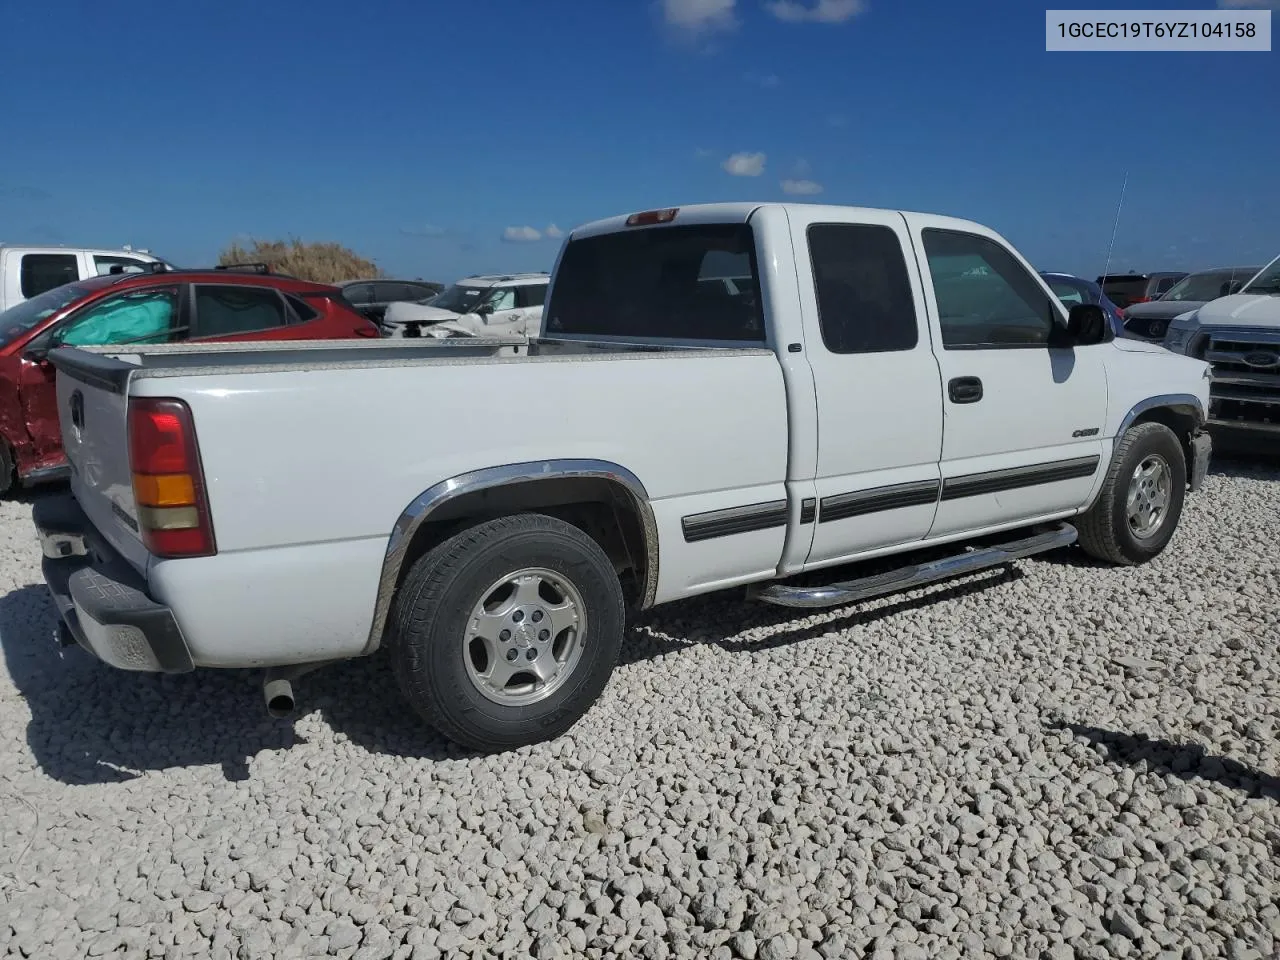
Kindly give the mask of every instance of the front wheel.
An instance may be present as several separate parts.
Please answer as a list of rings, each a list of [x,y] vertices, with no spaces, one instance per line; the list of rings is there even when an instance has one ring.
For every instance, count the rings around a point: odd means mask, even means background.
[[[486,753],[555,738],[574,725],[604,690],[617,658],[625,625],[622,588],[610,560],[598,544],[579,529],[559,519],[539,514],[523,514],[480,523],[444,541],[415,563],[397,595],[388,637],[394,669],[404,695],[424,718],[453,741]]]
[[[1173,431],[1163,424],[1148,422],[1133,427],[1122,436],[1115,449],[1106,478],[1096,502],[1077,522],[1080,545],[1090,556],[1116,564],[1133,565],[1147,562],[1162,552],[1174,534],[1182,511],[1186,487],[1186,464],[1182,446]]]

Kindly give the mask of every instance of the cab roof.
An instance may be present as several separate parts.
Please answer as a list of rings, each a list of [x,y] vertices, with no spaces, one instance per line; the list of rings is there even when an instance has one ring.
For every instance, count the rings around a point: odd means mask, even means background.
[[[661,225],[667,223],[675,225],[703,224],[745,223],[760,209],[778,209],[808,216],[820,215],[824,210],[842,218],[856,218],[859,213],[873,214],[877,216],[894,213],[924,219],[932,226],[989,234],[993,232],[990,228],[976,222],[931,213],[850,205],[774,202],[727,202],[695,204],[662,208],[658,207],[594,221],[575,228],[568,236],[572,239]],[[628,218],[655,214],[663,211],[675,211],[675,215],[668,220],[652,220],[648,223],[628,224]]]

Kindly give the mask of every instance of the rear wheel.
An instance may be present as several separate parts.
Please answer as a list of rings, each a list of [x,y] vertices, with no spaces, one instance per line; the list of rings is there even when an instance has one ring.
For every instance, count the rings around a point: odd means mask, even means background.
[[[1162,552],[1174,534],[1184,503],[1186,484],[1186,463],[1181,444],[1171,429],[1161,423],[1149,422],[1134,426],[1124,434],[1117,445],[1098,499],[1077,525],[1081,547],[1093,557],[1117,564],[1128,565],[1145,563]]]
[[[388,637],[396,677],[407,699],[424,718],[452,740],[480,751],[502,750],[554,738],[572,727],[602,693],[616,661],[624,626],[624,600],[614,567],[598,544],[579,529],[557,518],[525,513],[486,522],[457,533],[416,562],[397,595]]]

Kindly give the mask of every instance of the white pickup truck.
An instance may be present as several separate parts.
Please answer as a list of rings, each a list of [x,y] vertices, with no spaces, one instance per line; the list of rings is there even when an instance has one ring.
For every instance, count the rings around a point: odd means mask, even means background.
[[[295,705],[290,682],[311,668],[388,649],[403,693],[425,719],[462,745],[494,751],[553,737],[570,728],[604,689],[624,639],[625,611],[742,585],[753,599],[793,607],[840,606],[1079,542],[1092,555],[1120,565],[1142,563],[1162,552],[1209,464],[1207,364],[1115,336],[1098,306],[1063,307],[1031,266],[996,233],[975,223],[929,215],[822,205],[724,204],[648,211],[579,227],[561,247],[539,338],[58,349],[52,353],[74,497],[38,502],[35,513],[63,643],[77,642],[114,667],[152,671],[264,667],[267,708],[284,715]],[[837,566],[944,544],[949,555],[871,576]],[[830,568],[829,582],[807,587],[792,577]]]
[[[1236,293],[1212,300],[1171,320],[1163,345],[1173,352],[1210,361],[1212,378],[1210,407],[1207,412],[1210,427],[1226,439],[1245,442],[1252,446],[1257,442],[1280,440],[1280,256],[1254,275]]]

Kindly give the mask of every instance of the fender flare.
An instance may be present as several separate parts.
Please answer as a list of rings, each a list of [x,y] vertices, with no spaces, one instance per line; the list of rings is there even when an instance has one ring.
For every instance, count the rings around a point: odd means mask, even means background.
[[[1202,427],[1206,421],[1206,412],[1199,397],[1192,394],[1167,394],[1146,398],[1140,401],[1131,408],[1122,420],[1114,436],[1118,438],[1143,414],[1153,409],[1162,408],[1191,408],[1197,420],[1197,425]]]
[[[444,505],[460,497],[484,490],[555,478],[607,480],[622,486],[629,494],[641,522],[645,542],[646,568],[642,607],[652,607],[657,591],[658,565],[658,533],[647,490],[635,474],[618,464],[609,461],[590,459],[551,459],[477,469],[442,481],[422,492],[402,511],[394,526],[387,545],[380,577],[373,621],[364,653],[372,653],[379,646],[409,547],[419,527]]]

